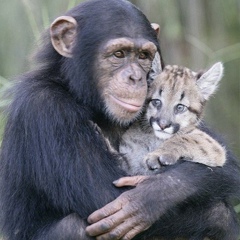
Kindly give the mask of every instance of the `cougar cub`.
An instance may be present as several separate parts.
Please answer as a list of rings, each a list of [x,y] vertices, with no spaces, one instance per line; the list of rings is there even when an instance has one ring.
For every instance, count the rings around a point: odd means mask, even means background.
[[[166,66],[164,70],[156,78],[150,85],[149,93],[146,103],[145,113],[142,119],[131,126],[123,136],[119,151],[125,156],[121,167],[131,175],[144,174],[152,174],[163,165],[171,165],[175,163],[180,159],[201,163],[212,167],[221,166],[225,163],[225,149],[216,141],[210,136],[198,128],[205,103],[214,92],[223,75],[223,67],[221,63],[216,63],[208,70],[202,74],[194,72],[188,68],[176,66]]]

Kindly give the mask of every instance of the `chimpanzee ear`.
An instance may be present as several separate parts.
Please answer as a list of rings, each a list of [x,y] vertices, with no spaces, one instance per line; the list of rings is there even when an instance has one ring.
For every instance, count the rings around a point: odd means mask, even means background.
[[[155,23],[151,23],[152,28],[154,29],[157,34],[158,37],[160,33],[160,28],[159,24]]]
[[[55,20],[51,25],[50,31],[52,44],[56,51],[61,55],[65,57],[71,58],[72,56],[72,50],[74,46],[77,30],[77,22],[73,17],[67,16],[62,16],[55,19]]]
[[[208,100],[210,96],[214,93],[218,86],[219,81],[222,79],[223,75],[223,69],[224,71],[223,64],[220,62],[217,63],[212,66],[212,67],[200,76],[197,79],[197,84],[201,92],[204,99],[207,100]]]

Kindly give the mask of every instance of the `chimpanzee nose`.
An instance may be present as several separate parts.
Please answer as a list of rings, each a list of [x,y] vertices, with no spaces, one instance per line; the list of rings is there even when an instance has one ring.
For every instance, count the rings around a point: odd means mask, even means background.
[[[130,80],[131,80],[135,83],[136,83],[142,80],[142,76],[141,73],[137,72],[135,72],[130,75]]]
[[[141,81],[142,77],[141,75],[132,74],[130,77],[130,81],[131,80],[135,82]]]
[[[135,83],[136,83],[142,80],[142,73],[138,66],[137,67],[134,63],[131,67],[131,69],[130,80],[134,82]]]
[[[171,122],[165,119],[160,119],[158,123],[161,129],[162,130],[163,130],[170,127],[171,126]]]

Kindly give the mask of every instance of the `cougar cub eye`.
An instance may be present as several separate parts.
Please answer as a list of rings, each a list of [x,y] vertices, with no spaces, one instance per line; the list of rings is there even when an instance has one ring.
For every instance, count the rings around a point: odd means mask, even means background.
[[[178,104],[175,108],[175,114],[182,113],[186,111],[187,109],[187,107],[186,106],[182,104]]]
[[[162,104],[161,100],[157,99],[152,99],[151,102],[154,107],[161,107]]]

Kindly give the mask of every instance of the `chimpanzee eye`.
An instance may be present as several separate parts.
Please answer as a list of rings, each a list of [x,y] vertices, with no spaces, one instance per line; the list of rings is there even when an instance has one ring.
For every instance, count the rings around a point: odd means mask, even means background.
[[[144,60],[149,58],[149,53],[147,52],[140,52],[139,55],[139,59],[140,59]]]
[[[114,51],[114,56],[118,58],[124,58],[125,56],[125,55],[124,51],[120,50],[115,52]]]
[[[186,106],[182,104],[178,104],[175,108],[175,114],[182,113],[186,111],[187,109],[187,107]]]
[[[162,104],[161,100],[157,99],[152,99],[151,102],[154,107],[159,107],[157,108],[161,107]]]

